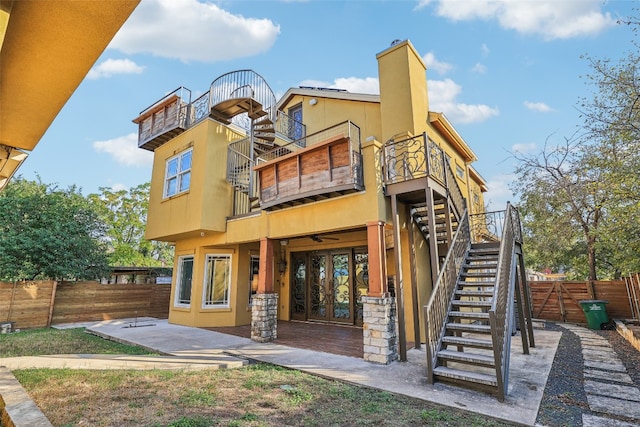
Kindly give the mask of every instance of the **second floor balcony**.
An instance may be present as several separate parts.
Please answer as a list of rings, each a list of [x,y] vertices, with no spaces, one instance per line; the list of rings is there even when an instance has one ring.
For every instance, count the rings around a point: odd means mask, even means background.
[[[304,145],[299,140],[280,147],[260,157],[254,169],[258,176],[260,207],[264,209],[274,209],[297,205],[338,195],[364,190],[364,182],[362,166],[362,157],[359,126],[347,121],[305,137]]]

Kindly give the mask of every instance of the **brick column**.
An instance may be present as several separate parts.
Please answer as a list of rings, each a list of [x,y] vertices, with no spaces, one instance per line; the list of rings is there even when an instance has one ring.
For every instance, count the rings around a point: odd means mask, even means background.
[[[253,296],[252,305],[251,339],[258,342],[269,342],[277,339],[277,320],[278,294],[274,293],[258,293]]]
[[[398,354],[396,312],[395,298],[391,297],[372,297],[366,296],[362,297],[363,307],[363,328],[364,360],[375,363],[384,364],[388,364],[398,359]]]

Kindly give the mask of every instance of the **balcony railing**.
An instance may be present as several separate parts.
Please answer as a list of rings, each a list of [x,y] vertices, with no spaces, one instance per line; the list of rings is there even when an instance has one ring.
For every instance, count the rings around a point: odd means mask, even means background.
[[[364,189],[360,135],[359,126],[347,121],[307,136],[305,140],[307,147],[302,149],[300,139],[289,143],[259,157],[255,169],[258,174],[260,205],[262,209],[309,201],[313,201],[330,193],[343,194]]]
[[[418,178],[427,177],[431,177],[443,185],[446,185],[445,170],[445,156],[443,150],[427,138],[426,134],[424,134],[396,141],[394,140],[387,141],[384,146],[383,152],[383,159],[384,171],[383,178],[386,185]]]
[[[191,98],[191,92],[184,87],[180,87],[167,95],[149,107],[142,111],[138,117],[132,121],[139,125],[138,145],[141,148],[147,149],[152,151],[163,143],[177,134],[185,130],[189,125],[189,114]]]

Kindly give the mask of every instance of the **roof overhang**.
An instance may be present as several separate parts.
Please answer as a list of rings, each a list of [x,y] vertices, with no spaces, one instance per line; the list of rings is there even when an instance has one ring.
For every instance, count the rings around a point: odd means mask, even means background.
[[[31,151],[36,146],[59,112],[120,28],[141,0],[111,0],[107,1],[81,0],[33,1],[0,0],[0,144],[12,148]]]
[[[0,191],[5,187],[16,171],[28,156],[28,153],[15,148],[5,146],[0,144]]]
[[[464,159],[468,163],[476,161],[477,157],[471,149],[450,123],[443,113],[429,112],[428,120],[447,140],[460,154]]]
[[[485,179],[471,166],[469,166],[469,175],[470,179],[471,179],[478,184],[481,190],[481,192],[487,192],[488,190],[487,184]]]

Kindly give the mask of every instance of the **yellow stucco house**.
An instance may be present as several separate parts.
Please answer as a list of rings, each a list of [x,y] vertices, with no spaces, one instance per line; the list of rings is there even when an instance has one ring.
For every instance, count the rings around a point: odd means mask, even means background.
[[[252,70],[233,71],[214,80],[208,92],[194,100],[187,88],[178,88],[142,112],[134,121],[139,127],[139,148],[154,152],[146,238],[175,243],[175,262],[169,322],[200,327],[251,325],[251,338],[259,342],[277,339],[277,321],[324,322],[363,328],[363,359],[381,364],[405,358],[407,342],[426,343],[434,365],[429,377],[446,374],[437,372],[438,361],[444,359],[443,335],[463,336],[466,315],[451,334],[446,329],[448,308],[436,307],[445,297],[434,298],[433,283],[442,282],[449,302],[457,282],[449,272],[453,267],[458,278],[462,259],[471,247],[469,216],[484,213],[483,193],[487,190],[485,181],[471,165],[477,157],[443,114],[429,110],[425,64],[411,42],[402,40],[377,55],[381,95],[357,94],[341,90],[311,87],[291,88],[277,101],[267,82]],[[462,289],[463,298],[456,301],[486,300],[495,287],[485,286],[482,293]],[[485,305],[469,304],[457,313],[480,311],[489,316]],[[482,219],[482,236],[496,236]],[[489,263],[496,262],[498,250],[491,250]],[[484,269],[496,276],[495,265]],[[464,249],[454,257],[450,251]]]

